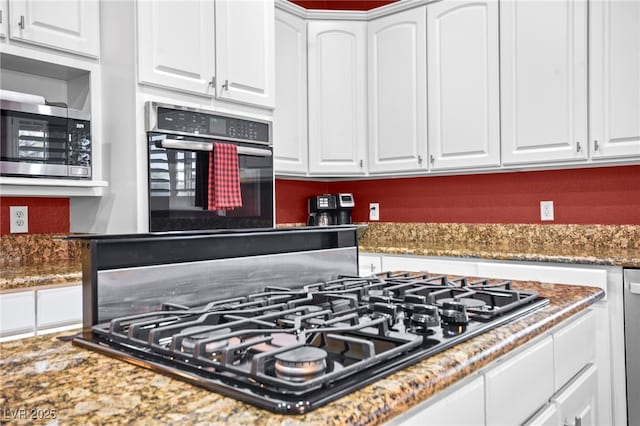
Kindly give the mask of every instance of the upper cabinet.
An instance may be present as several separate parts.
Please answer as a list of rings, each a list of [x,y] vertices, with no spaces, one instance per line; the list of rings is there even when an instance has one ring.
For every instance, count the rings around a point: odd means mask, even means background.
[[[9,30],[11,40],[18,40],[88,56],[99,57],[100,33],[99,0],[77,0],[55,1],[23,0],[9,0],[10,16]]]
[[[8,31],[8,23],[7,25],[8,17],[8,11],[7,0],[0,0],[0,38],[6,38]]]
[[[370,21],[368,25],[368,79],[369,169],[370,173],[385,172],[399,172],[419,170],[427,170],[427,145],[426,36],[425,9],[422,7]]]
[[[272,0],[250,0],[244,1],[222,0],[211,1],[207,0],[165,0],[161,1],[139,0],[137,4],[138,70],[139,82],[194,94],[210,98],[215,96],[219,100],[237,102],[260,107],[273,108],[275,95],[274,60],[274,8]]]
[[[364,174],[366,170],[366,38],[367,33],[366,22],[338,21],[331,22],[311,21],[308,25],[308,89],[309,111],[309,169],[311,173],[334,175],[343,175]]]
[[[289,14],[280,10],[275,10],[275,46],[276,80],[275,84],[276,106],[273,114],[274,168],[278,174],[306,174],[308,169],[307,106],[307,42],[306,23],[304,19]]]
[[[144,1],[138,1],[138,40],[140,48],[138,50],[138,70],[140,82],[202,95],[214,96],[215,90],[213,84],[215,73],[215,28],[212,24],[212,18],[215,14],[214,3],[207,0],[185,1]]]
[[[587,5],[585,0],[563,0],[543,2],[528,0],[505,0],[500,2],[500,40],[502,131],[502,159],[504,164],[515,164],[577,160],[585,160],[588,154],[587,133]]]
[[[216,92],[220,99],[235,101],[267,107],[274,107],[274,88],[275,84],[274,71],[274,7],[273,0],[216,0],[216,12],[215,16],[217,67]]]
[[[593,160],[615,157],[634,156],[640,159],[640,1],[592,1],[590,5],[590,56],[589,60],[590,82],[590,147]]]
[[[431,170],[492,166],[500,166],[500,135],[498,2],[490,0],[482,1],[443,1],[427,6],[427,57],[429,148]]]

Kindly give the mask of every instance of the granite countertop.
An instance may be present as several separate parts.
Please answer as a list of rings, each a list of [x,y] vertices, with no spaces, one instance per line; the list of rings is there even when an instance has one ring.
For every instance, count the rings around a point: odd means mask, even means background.
[[[76,260],[49,260],[51,261],[29,264],[3,264],[0,270],[0,292],[39,286],[67,284],[78,283],[82,281],[82,266],[80,261]]]
[[[399,241],[387,241],[378,243],[370,243],[358,246],[360,253],[375,253],[426,256],[442,256],[506,260],[551,262],[581,264],[609,265],[627,267],[640,267],[640,250],[633,248],[619,248],[559,245],[535,245],[531,244],[519,245],[511,243],[491,244],[468,244],[452,243],[440,244]]]
[[[486,365],[498,357],[519,346],[590,305],[604,296],[602,290],[596,288],[514,281],[514,288],[535,290],[550,300],[550,305],[530,315],[480,335],[406,369],[391,375],[305,415],[289,416],[278,415],[127,363],[75,346],[52,335],[0,343],[0,369],[3,379],[0,391],[0,421],[11,423],[10,413],[22,410],[28,415],[32,413],[51,416],[54,409],[57,424],[216,424],[239,425],[253,424],[268,425],[330,425],[347,424],[373,425],[382,423]]]

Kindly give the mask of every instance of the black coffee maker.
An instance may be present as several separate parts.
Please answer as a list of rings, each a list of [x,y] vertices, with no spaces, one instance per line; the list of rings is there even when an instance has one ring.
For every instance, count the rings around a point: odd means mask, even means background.
[[[336,199],[337,210],[336,219],[337,224],[352,224],[352,211],[355,205],[354,198],[352,194],[348,193],[340,193],[335,195]]]
[[[307,224],[309,226],[328,226],[337,224],[336,216],[337,208],[337,203],[336,196],[331,194],[324,194],[320,195],[314,196],[308,198],[308,212],[309,214]]]

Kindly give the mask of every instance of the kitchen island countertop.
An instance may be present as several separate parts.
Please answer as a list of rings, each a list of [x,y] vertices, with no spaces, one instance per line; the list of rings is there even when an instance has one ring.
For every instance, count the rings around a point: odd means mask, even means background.
[[[0,389],[1,423],[14,423],[14,413],[55,417],[58,424],[179,424],[274,425],[381,424],[480,369],[499,357],[516,348],[584,309],[604,296],[603,291],[597,288],[547,284],[532,282],[514,282],[514,288],[535,290],[550,300],[550,305],[539,311],[476,337],[376,382],[304,415],[289,416],[279,415],[118,360],[75,346],[60,335],[51,335],[0,343],[0,369],[3,379]]]

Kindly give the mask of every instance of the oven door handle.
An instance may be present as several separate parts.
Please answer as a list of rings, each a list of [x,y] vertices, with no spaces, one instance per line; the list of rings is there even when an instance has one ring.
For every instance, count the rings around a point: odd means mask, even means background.
[[[182,149],[194,151],[212,151],[213,147],[212,143],[169,139],[162,139],[159,144],[162,148],[173,149]],[[245,155],[265,157],[272,157],[272,151],[268,149],[257,148],[241,146],[237,146],[237,151],[239,155]]]

